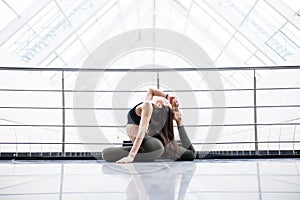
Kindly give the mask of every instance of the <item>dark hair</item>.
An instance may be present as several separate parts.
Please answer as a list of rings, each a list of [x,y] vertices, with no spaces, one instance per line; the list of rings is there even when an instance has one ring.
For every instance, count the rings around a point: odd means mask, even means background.
[[[179,150],[178,145],[175,140],[173,122],[173,113],[172,109],[166,106],[163,106],[160,108],[153,106],[153,110],[151,118],[149,125],[148,134],[160,140],[163,144],[165,148],[165,152],[167,157],[173,159],[177,159],[179,156]]]

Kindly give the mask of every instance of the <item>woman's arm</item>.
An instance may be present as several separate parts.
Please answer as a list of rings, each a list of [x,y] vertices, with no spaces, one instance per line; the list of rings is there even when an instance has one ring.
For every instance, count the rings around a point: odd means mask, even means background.
[[[174,99],[174,110],[173,108],[174,117],[173,117],[177,124],[180,140],[182,144],[182,147],[186,149],[191,150],[194,154],[195,152],[195,150],[185,130],[182,116],[179,110],[179,104],[177,100],[178,99]]]
[[[145,100],[148,101],[152,100],[153,98],[153,96],[160,96],[166,98],[168,98],[168,95],[162,91],[154,88],[150,88],[147,93],[146,96]]]
[[[152,104],[149,102],[144,102],[142,106],[141,119],[137,135],[133,143],[133,145],[130,152],[128,156],[123,158],[116,162],[119,163],[128,163],[133,162],[136,155],[140,147],[143,140],[149,124],[153,109]]]

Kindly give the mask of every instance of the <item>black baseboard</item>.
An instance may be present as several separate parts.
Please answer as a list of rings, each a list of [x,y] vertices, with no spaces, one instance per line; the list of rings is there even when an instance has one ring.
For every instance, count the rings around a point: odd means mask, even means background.
[[[255,151],[217,151],[205,152],[197,151],[196,159],[265,159],[272,158],[270,159],[283,158],[300,158],[300,150],[277,150],[267,151],[261,150],[263,151],[258,151],[257,155]],[[101,152],[67,152],[63,154],[62,152],[21,152],[15,153],[17,152],[2,152],[0,155],[0,160],[59,160],[102,160],[102,156]]]

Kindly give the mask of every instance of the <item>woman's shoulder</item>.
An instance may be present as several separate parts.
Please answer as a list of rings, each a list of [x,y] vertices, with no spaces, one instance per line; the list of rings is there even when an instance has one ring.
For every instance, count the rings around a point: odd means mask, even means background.
[[[152,105],[155,103],[152,101],[142,101],[144,102],[140,102],[140,103],[136,105],[136,108],[141,108],[146,105],[148,104]]]

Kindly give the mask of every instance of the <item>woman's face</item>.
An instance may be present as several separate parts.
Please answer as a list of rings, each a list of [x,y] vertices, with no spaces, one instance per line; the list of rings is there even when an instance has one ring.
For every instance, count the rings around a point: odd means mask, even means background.
[[[160,97],[155,96],[153,99],[154,104],[158,107],[161,108],[163,106],[170,107],[171,109],[171,104],[169,102],[166,98]]]

